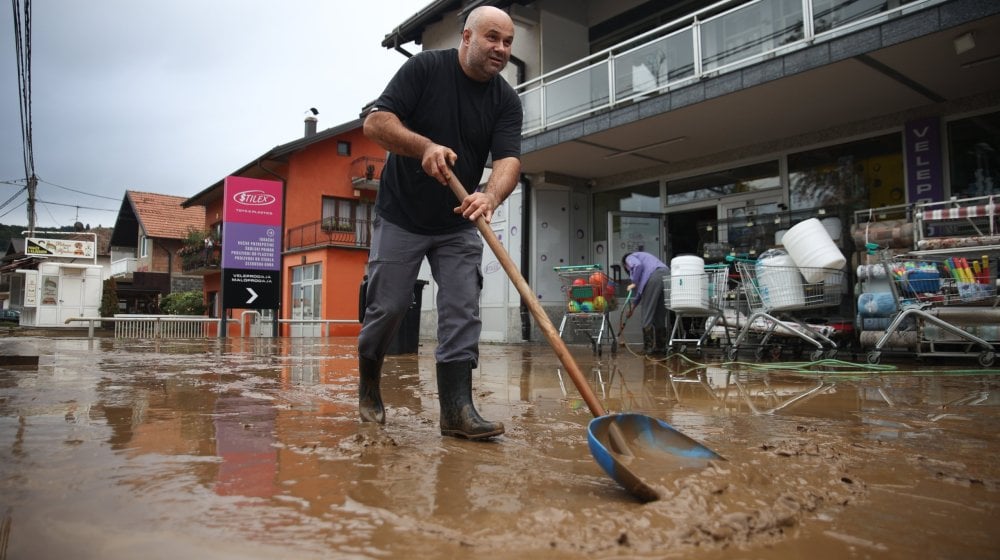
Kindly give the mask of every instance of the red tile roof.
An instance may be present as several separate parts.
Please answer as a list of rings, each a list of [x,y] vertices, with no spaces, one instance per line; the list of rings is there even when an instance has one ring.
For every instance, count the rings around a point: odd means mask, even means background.
[[[201,206],[193,206],[185,209],[181,205],[188,197],[134,191],[128,190],[125,194],[130,200],[139,221],[149,237],[173,239],[185,239],[190,230],[205,230],[205,209]]]
[[[96,242],[97,256],[106,256],[110,255],[110,239],[114,228],[106,227],[96,227],[77,233],[67,234],[66,238],[71,239],[85,241]]]

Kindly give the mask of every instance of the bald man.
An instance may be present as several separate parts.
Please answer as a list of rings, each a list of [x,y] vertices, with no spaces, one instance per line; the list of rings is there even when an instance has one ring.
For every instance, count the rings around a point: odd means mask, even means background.
[[[505,432],[503,424],[482,419],[472,401],[471,374],[478,365],[480,329],[479,298],[483,282],[481,268],[483,243],[474,223],[481,215],[488,223],[497,207],[508,197],[519,181],[522,114],[520,100],[509,84],[499,75],[509,61],[514,34],[513,22],[505,12],[494,7],[480,7],[469,13],[457,49],[424,51],[407,60],[392,78],[364,122],[364,134],[389,152],[378,192],[368,268],[367,304],[358,343],[359,365],[359,409],[361,421],[385,423],[385,411],[379,387],[383,358],[411,303],[414,286],[422,260],[427,257],[434,280],[438,284],[436,370],[440,407],[441,435],[477,440],[493,438]],[[469,193],[459,202],[447,185],[453,172]],[[489,155],[493,160],[493,171],[485,187],[476,191]]]

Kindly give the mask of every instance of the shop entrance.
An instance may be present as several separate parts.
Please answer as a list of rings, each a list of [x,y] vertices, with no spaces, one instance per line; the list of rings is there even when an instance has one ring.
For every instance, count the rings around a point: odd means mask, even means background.
[[[667,229],[666,256],[665,263],[669,265],[669,260],[678,255],[690,254],[702,256],[703,244],[705,240],[701,239],[699,226],[717,219],[717,207],[713,206],[687,211],[672,213],[667,216]]]

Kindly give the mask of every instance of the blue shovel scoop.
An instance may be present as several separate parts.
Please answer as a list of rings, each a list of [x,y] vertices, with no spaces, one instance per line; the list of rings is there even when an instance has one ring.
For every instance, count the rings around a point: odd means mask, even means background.
[[[607,414],[593,392],[555,327],[508,253],[484,218],[480,216],[475,223],[480,233],[500,263],[529,309],[536,322],[595,418],[588,424],[588,443],[594,458],[606,473],[635,497],[643,501],[660,499],[659,491],[643,479],[651,476],[662,477],[686,468],[707,466],[709,460],[722,458],[718,454],[678,431],[665,422],[639,414]],[[449,186],[460,202],[469,194],[452,172],[449,177]]]

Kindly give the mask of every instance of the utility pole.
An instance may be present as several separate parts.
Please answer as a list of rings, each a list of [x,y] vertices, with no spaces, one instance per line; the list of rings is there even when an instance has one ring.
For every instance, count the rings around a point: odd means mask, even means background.
[[[37,182],[37,177],[33,174],[28,178],[27,185],[27,190],[28,194],[27,203],[28,223],[29,237],[34,236],[35,224],[35,205]]]

